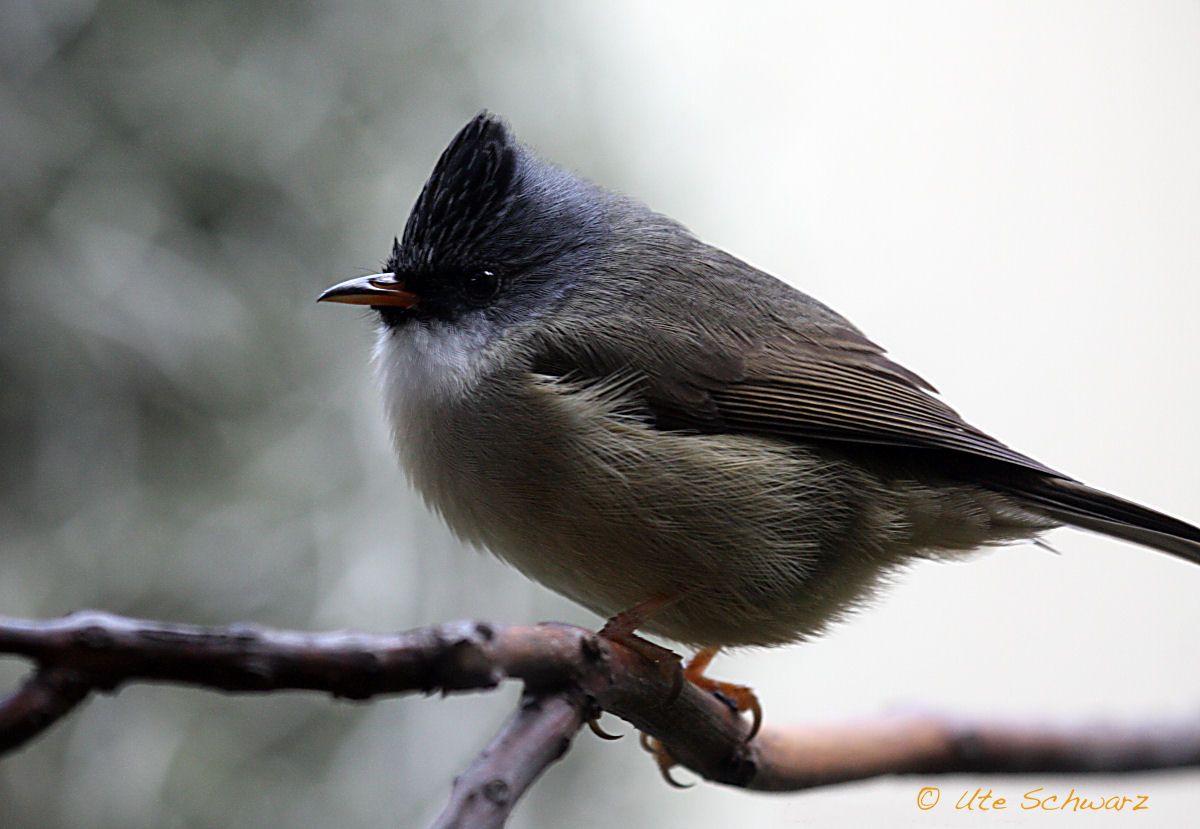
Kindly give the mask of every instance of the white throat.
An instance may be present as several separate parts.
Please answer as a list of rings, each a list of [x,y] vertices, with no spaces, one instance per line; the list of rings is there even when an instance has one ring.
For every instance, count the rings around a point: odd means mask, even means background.
[[[453,323],[438,321],[414,322],[399,328],[382,327],[372,359],[384,393],[385,405],[397,449],[410,477],[421,475],[421,453],[434,445],[432,434],[450,413],[461,407],[480,381],[490,361],[485,350],[489,340],[489,322],[481,317],[458,319]]]

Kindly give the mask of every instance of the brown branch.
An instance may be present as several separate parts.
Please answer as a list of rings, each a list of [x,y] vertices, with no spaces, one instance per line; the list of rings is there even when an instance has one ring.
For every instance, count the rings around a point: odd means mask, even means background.
[[[36,736],[74,708],[85,699],[91,688],[73,672],[66,668],[50,667],[36,671],[18,688],[0,702],[0,755],[14,750]]]
[[[562,757],[569,748],[571,739],[586,721],[593,707],[585,695],[575,689],[548,695],[526,694],[515,712],[467,770],[455,780],[450,801],[433,825],[434,829],[453,829],[502,827],[516,802],[546,767]]]
[[[792,791],[884,775],[927,774],[1119,773],[1200,766],[1200,721],[1171,725],[1164,723],[1121,728],[1105,725],[1059,728],[974,723],[927,715],[890,718],[836,726],[789,726],[766,731],[755,740],[760,756],[769,757],[752,783],[757,790]]]
[[[1200,765],[1200,722],[1155,727],[1050,729],[958,723],[935,717],[898,717],[842,726],[766,727],[747,744],[747,725],[718,699],[685,682],[680,690],[676,666],[655,665],[634,651],[582,629],[563,625],[497,626],[472,622],[451,623],[398,634],[302,633],[241,626],[210,628],[143,621],[99,613],[83,613],[47,622],[0,619],[0,652],[27,657],[39,665],[34,678],[0,705],[0,753],[12,750],[65,714],[91,690],[111,691],[128,682],[167,682],[235,692],[312,690],[352,699],[413,692],[484,690],[510,678],[525,681],[530,707],[523,707],[456,785],[453,800],[440,819],[445,826],[499,826],[520,794],[564,749],[588,710],[606,710],[665,743],[677,761],[708,780],[756,790],[791,791],[887,774],[1054,772],[1119,772]]]

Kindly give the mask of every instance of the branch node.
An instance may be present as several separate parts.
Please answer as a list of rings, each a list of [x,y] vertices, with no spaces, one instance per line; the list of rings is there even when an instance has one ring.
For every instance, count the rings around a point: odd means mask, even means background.
[[[507,805],[510,800],[511,794],[511,788],[507,782],[499,778],[492,778],[485,782],[482,788],[482,793],[485,798],[491,802],[500,806]]]

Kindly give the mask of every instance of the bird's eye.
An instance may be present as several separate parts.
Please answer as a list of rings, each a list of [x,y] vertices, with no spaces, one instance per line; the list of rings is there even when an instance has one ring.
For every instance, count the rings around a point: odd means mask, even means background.
[[[478,269],[467,274],[462,284],[463,292],[466,298],[472,303],[481,305],[486,303],[496,296],[500,288],[500,278],[494,271],[483,269]]]

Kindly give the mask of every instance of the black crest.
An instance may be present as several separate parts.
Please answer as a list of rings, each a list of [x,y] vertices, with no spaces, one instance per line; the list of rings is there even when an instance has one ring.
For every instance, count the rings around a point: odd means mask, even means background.
[[[447,258],[470,261],[473,249],[501,222],[512,202],[517,162],[516,145],[504,122],[484,111],[462,128],[442,154],[418,198],[406,224],[394,261],[396,267],[413,270],[427,268]]]

